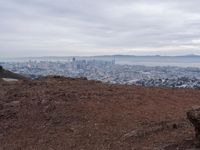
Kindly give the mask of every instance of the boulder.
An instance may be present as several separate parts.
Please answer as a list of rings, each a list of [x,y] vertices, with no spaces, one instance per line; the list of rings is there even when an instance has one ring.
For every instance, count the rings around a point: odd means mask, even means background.
[[[194,107],[190,110],[187,112],[187,116],[188,120],[192,123],[195,128],[195,134],[198,146],[200,146],[200,106],[196,106]]]

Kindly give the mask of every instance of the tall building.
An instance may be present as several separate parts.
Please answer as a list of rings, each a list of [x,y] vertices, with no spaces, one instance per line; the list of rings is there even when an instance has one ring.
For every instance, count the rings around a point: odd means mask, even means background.
[[[72,68],[75,72],[76,68],[76,60],[74,56],[72,59]]]
[[[72,62],[75,62],[76,61],[75,57],[73,57]]]
[[[115,57],[115,56],[113,56],[112,65],[115,65],[115,60],[116,62]]]

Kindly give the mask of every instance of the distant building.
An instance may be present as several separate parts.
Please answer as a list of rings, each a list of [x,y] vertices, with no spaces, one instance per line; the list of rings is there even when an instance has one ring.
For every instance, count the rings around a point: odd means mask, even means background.
[[[115,60],[116,62],[115,57],[115,55],[112,61],[112,65],[115,65]]]
[[[75,62],[76,60],[75,56],[74,58],[73,56],[72,62]]]
[[[75,71],[77,67],[76,66],[76,60],[74,56],[72,59],[72,69]]]

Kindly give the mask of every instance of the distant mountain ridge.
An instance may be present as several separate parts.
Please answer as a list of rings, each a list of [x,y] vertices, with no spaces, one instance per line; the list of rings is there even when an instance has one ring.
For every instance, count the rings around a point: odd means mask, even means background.
[[[116,55],[106,55],[92,56],[89,57],[200,57],[200,55],[193,54],[181,55],[176,55],[172,56],[168,55],[126,55],[118,54]]]
[[[48,56],[32,57],[22,57],[6,58],[1,58],[0,56],[0,61],[4,62],[4,59],[13,60],[32,60],[37,59],[35,60],[40,59],[66,59],[66,58],[70,59],[74,58],[74,57],[79,59],[82,58],[94,58],[109,57],[200,57],[200,55],[194,54],[178,55],[135,55],[119,54],[115,54],[111,55],[102,55],[86,56]]]

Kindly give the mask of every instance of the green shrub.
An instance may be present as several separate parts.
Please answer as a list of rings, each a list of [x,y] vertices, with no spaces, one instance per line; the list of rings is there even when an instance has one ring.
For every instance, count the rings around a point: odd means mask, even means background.
[[[1,65],[0,67],[0,71],[3,71],[3,67]]]

